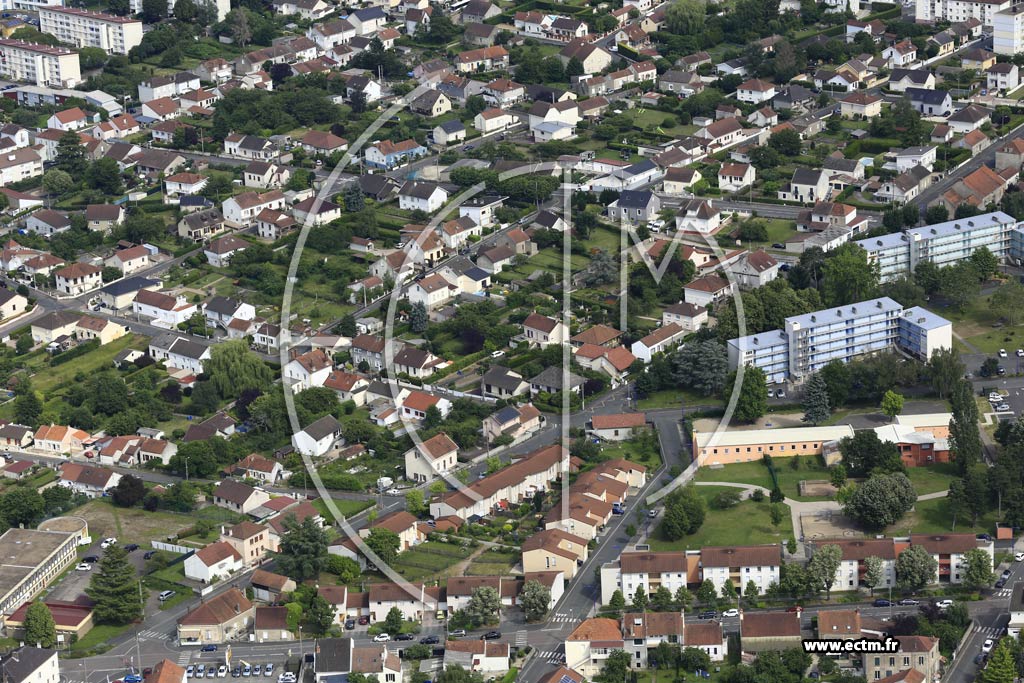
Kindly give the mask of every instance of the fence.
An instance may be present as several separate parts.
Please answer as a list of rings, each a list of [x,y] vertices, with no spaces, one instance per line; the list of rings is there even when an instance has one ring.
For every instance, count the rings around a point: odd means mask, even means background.
[[[177,553],[180,554],[190,554],[195,552],[195,548],[188,547],[170,543],[158,541],[152,541],[151,544],[154,549]]]

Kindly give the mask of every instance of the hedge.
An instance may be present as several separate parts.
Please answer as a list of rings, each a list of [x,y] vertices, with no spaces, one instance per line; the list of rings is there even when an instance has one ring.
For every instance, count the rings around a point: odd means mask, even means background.
[[[78,357],[86,354],[101,347],[98,339],[93,339],[80,344],[67,351],[58,354],[52,357],[50,361],[50,366],[57,366],[68,362]]]

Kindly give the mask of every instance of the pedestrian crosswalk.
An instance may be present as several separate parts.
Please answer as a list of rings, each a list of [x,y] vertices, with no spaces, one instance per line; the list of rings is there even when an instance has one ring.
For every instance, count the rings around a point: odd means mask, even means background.
[[[561,613],[557,613],[551,617],[550,621],[556,623],[569,623],[577,621],[577,618],[570,614]]]
[[[177,663],[181,666],[185,666],[191,661],[192,652],[187,650],[179,653]]]
[[[527,639],[528,633],[524,630],[520,630],[515,633],[514,646],[521,648],[527,645]]]
[[[1002,598],[1005,597],[1009,597],[1012,593],[1012,589],[1008,588],[1004,588],[994,592],[994,597],[998,597]]]
[[[979,627],[978,630],[979,633],[987,637],[998,637],[1003,634],[1003,630],[1001,627],[989,626],[987,627]]]
[[[558,664],[562,663],[564,659],[564,655],[560,652],[556,650],[547,651],[537,650],[536,655],[544,661],[550,664]]]
[[[168,633],[164,633],[151,630],[147,630],[145,631],[141,631],[139,634],[140,639],[153,640],[167,640],[171,637]]]

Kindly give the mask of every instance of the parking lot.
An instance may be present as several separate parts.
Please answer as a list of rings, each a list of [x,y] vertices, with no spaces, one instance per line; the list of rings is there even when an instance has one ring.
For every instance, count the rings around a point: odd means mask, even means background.
[[[98,569],[98,564],[82,562],[82,558],[90,557],[101,558],[103,554],[101,546],[103,539],[99,538],[86,550],[80,550],[80,559],[66,576],[53,589],[47,598],[54,600],[73,601],[85,594],[85,590],[89,585],[93,571]],[[142,577],[145,564],[144,556],[145,552],[144,548],[128,553],[129,562],[135,566],[138,575]],[[90,564],[91,570],[83,571],[76,569],[79,564]]]

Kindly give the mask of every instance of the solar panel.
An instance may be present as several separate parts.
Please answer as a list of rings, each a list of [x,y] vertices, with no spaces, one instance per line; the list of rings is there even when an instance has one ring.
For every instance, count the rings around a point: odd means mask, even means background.
[[[571,677],[567,675],[564,675],[560,678],[559,683],[576,683],[575,680]]]

